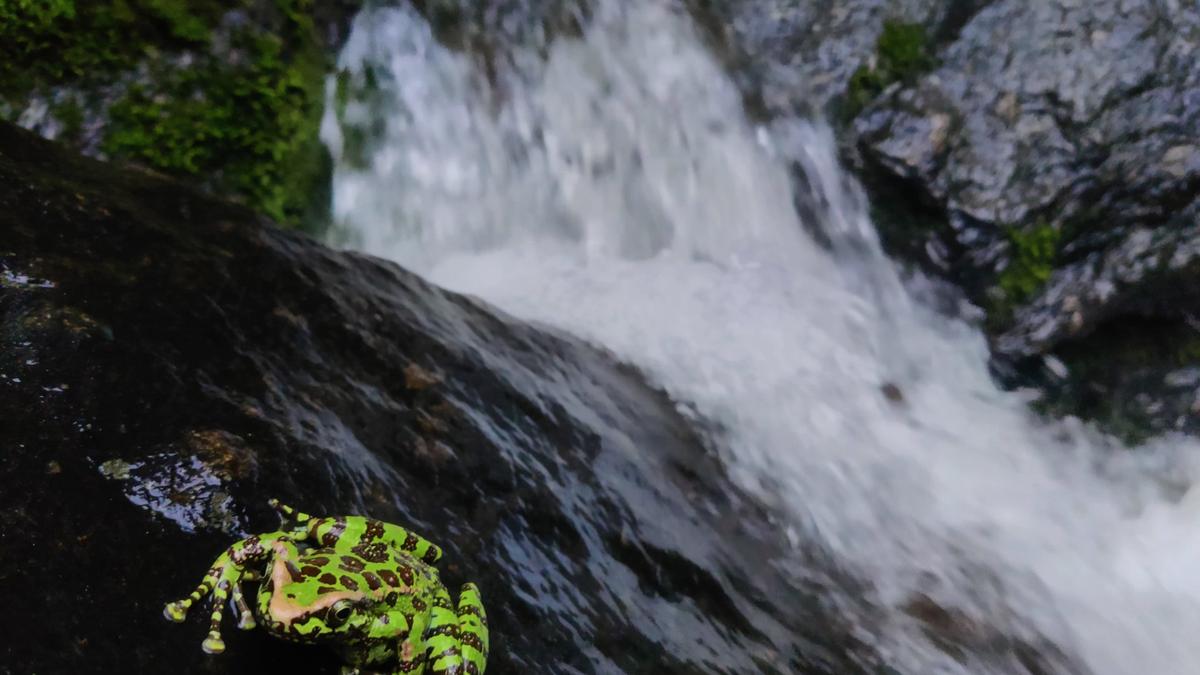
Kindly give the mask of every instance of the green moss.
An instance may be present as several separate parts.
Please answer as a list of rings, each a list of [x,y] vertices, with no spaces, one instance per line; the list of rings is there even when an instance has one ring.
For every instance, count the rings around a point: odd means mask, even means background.
[[[15,115],[34,94],[43,97],[62,88],[87,94],[87,100],[106,99],[90,112],[106,120],[98,147],[112,157],[134,160],[166,173],[193,178],[219,193],[236,196],[280,222],[295,224],[310,221],[321,208],[330,166],[318,136],[323,96],[323,79],[329,63],[313,23],[314,0],[32,0],[0,0],[0,96]],[[78,105],[52,107],[52,113],[63,124],[68,142],[85,115]],[[237,28],[222,25],[222,17],[237,10],[243,17]]]
[[[1009,304],[1018,304],[1029,299],[1044,287],[1052,272],[1061,236],[1059,230],[1041,220],[1031,228],[1024,230],[1014,228],[1007,231],[1011,250],[1010,262],[997,279],[997,286]]]
[[[7,37],[13,37],[22,32],[39,32],[59,18],[66,17],[71,18],[74,14],[74,0],[3,0],[0,4],[0,26]]]
[[[283,41],[273,36],[241,35],[235,48],[251,57],[240,67],[214,63],[178,71],[151,87],[136,86],[110,109],[111,131],[103,147],[112,155],[137,159],[168,172],[204,178],[238,195],[279,221],[293,221],[304,213],[314,165],[319,164],[318,139],[321,70],[304,63],[285,62]]]
[[[114,72],[131,68],[149,51],[169,47],[188,47],[207,42],[213,23],[221,16],[220,4],[214,0],[102,0],[82,2],[75,0],[0,0],[0,91],[10,94],[26,91],[37,85],[58,85],[83,80],[103,81]]]
[[[1009,247],[1008,262],[995,279],[988,294],[990,300],[987,304],[987,325],[989,332],[998,333],[1008,328],[1011,324],[1015,310],[1042,290],[1052,275],[1062,239],[1061,231],[1043,220],[1025,229],[1013,227],[1006,231]]]
[[[848,119],[855,116],[890,85],[896,82],[914,80],[918,75],[931,69],[936,65],[929,38],[923,25],[889,20],[884,22],[883,28],[876,44],[874,64],[863,64],[851,75],[843,104],[843,115]]]

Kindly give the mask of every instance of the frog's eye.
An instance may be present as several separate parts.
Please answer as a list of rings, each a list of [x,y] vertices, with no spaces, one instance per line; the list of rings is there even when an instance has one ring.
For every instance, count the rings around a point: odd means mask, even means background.
[[[326,623],[333,628],[342,625],[351,617],[353,610],[353,603],[348,600],[341,600],[331,606],[327,615]]]

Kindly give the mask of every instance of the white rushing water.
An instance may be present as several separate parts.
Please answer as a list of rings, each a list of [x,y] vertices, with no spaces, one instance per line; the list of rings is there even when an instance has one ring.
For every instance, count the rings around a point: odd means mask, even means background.
[[[333,82],[324,133],[337,158],[335,205],[338,242],[398,261],[443,286],[482,297],[516,316],[574,332],[634,364],[712,428],[731,472],[739,481],[791,515],[796,537],[818,542],[873,588],[871,601],[890,609],[862,626],[891,661],[907,673],[980,672],[939,652],[900,608],[919,592],[1011,637],[1045,636],[1098,675],[1200,673],[1200,498],[1192,490],[1200,449],[1176,438],[1128,453],[1070,420],[1051,425],[1035,420],[1018,394],[1000,392],[987,375],[985,342],[976,327],[938,315],[913,298],[879,249],[857,191],[838,167],[828,129],[794,119],[759,127],[746,118],[738,93],[684,15],[651,1],[600,3],[582,37],[555,39],[548,50],[494,54],[490,77],[478,58],[440,46],[425,21],[408,8],[377,10],[360,15],[340,61],[352,84],[339,93]],[[800,222],[790,167],[800,168],[823,197],[817,223]],[[832,252],[816,244],[807,232],[816,227],[833,240]],[[880,393],[887,382],[904,392],[899,404]]]

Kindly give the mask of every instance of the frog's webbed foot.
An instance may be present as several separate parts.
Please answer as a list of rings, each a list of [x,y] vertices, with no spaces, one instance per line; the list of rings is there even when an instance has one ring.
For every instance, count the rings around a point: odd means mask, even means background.
[[[304,539],[289,532],[275,532],[253,536],[235,543],[216,559],[197,588],[186,598],[166,604],[163,614],[170,621],[181,622],[186,618],[188,610],[197,602],[211,594],[212,599],[209,632],[202,644],[203,651],[212,655],[224,652],[225,644],[220,635],[220,626],[226,604],[231,597],[238,620],[239,629],[248,630],[256,626],[254,616],[245,599],[241,583],[248,581],[255,581],[262,577],[258,567],[265,563],[272,551],[272,545],[277,542],[289,548],[295,553],[294,539]]]
[[[211,592],[215,586],[219,577],[219,571],[215,567],[210,569],[195,590],[186,598],[165,604],[163,615],[167,619],[174,622],[183,622],[186,618],[188,609],[196,602],[200,600]]]

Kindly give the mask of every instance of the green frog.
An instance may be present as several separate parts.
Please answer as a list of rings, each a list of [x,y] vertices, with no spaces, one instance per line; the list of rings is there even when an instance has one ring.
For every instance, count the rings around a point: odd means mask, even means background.
[[[271,635],[296,642],[328,644],[340,652],[345,664],[343,675],[380,671],[437,675],[483,675],[490,643],[485,612],[477,586],[465,583],[455,606],[434,565],[442,556],[440,547],[397,525],[359,516],[314,518],[273,500],[269,501],[284,521],[279,531],[251,536],[235,543],[217,558],[191,596],[165,605],[164,616],[171,621],[183,622],[191,605],[212,594],[211,626],[202,648],[211,655],[225,651],[219,630],[227,600],[231,597],[239,628],[252,630],[260,620]],[[260,581],[253,610],[244,595],[242,583]]]

